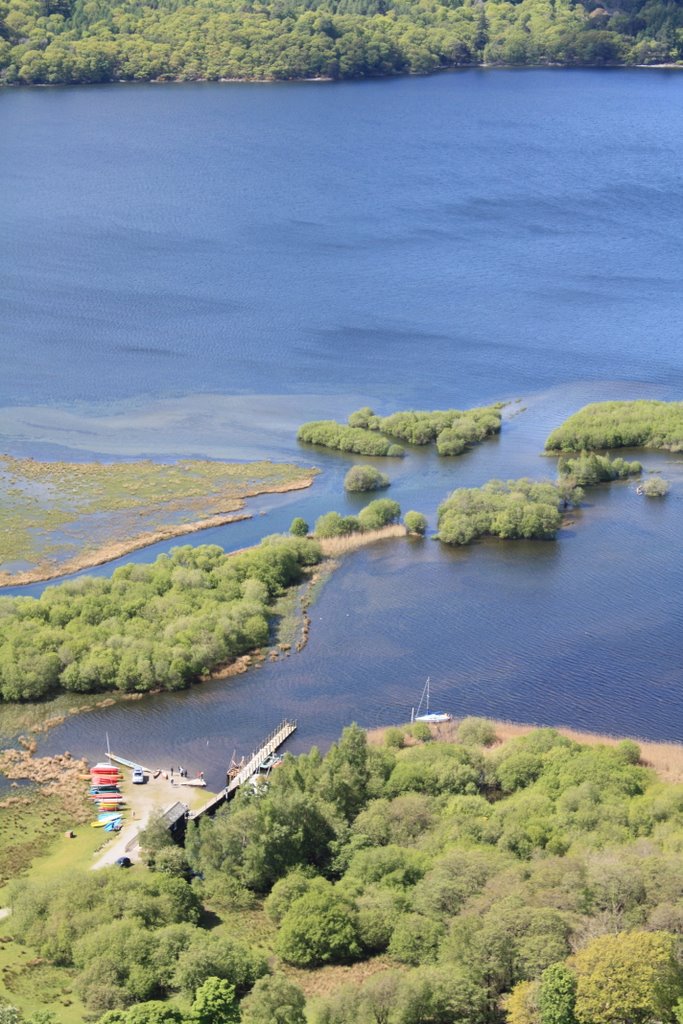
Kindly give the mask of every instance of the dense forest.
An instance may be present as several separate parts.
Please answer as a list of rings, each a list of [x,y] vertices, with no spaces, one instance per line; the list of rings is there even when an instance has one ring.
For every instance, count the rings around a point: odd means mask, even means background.
[[[128,563],[115,571],[111,578],[84,577],[48,588],[38,597],[0,598],[0,701],[37,700],[59,690],[93,692],[112,690],[144,692],[157,687],[173,690],[185,687],[204,673],[267,642],[274,602],[286,588],[301,582],[306,568],[321,560],[320,546],[308,538],[274,536],[263,541],[256,547],[231,557],[215,545],[177,547],[151,564]]]
[[[532,65],[590,65],[651,64],[676,61],[683,57],[683,9],[679,0],[576,0],[522,0],[518,3],[489,0],[184,0],[1,0],[0,5],[0,77],[6,83],[108,82],[121,80],[196,79],[291,79],[323,76],[338,79],[406,73],[429,73],[441,68],[487,64]]]
[[[491,722],[466,718],[457,728],[456,742],[437,741],[424,723],[389,730],[375,747],[358,727],[349,727],[324,758],[317,751],[291,758],[258,790],[247,786],[229,806],[189,830],[184,849],[174,846],[158,821],[143,835],[143,850],[151,871],[101,871],[13,883],[11,933],[31,954],[57,966],[93,1017],[105,1024],[458,1024],[670,1024],[683,1021],[683,861],[683,785],[663,782],[642,763],[635,742],[586,747],[545,728],[499,745]]]

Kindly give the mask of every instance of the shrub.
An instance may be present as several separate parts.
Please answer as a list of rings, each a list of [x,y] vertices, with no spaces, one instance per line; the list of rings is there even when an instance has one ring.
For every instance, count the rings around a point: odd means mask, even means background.
[[[390,727],[385,731],[384,738],[385,745],[390,748],[400,749],[404,747],[405,743],[405,734],[404,730],[397,727]]]
[[[429,725],[425,722],[418,721],[411,724],[409,731],[412,737],[421,742],[429,742],[432,738],[432,732]]]
[[[395,522],[399,519],[401,512],[399,504],[391,499],[377,499],[362,509],[358,515],[358,519],[363,530],[375,530],[380,529]]]
[[[463,545],[479,536],[494,535],[506,539],[554,538],[562,520],[559,508],[561,497],[555,484],[522,479],[506,481],[493,480],[478,488],[462,488],[454,491],[438,510],[439,539],[445,543]]]
[[[652,476],[639,485],[639,492],[648,497],[663,497],[670,491],[670,482],[660,477]]]
[[[617,448],[622,447],[643,447],[658,448],[680,451],[683,447],[683,402],[670,402],[646,400],[593,403],[586,406],[571,416],[558,428],[551,433],[545,444],[546,451],[574,451]]]
[[[356,428],[368,429],[369,421],[375,417],[374,411],[369,407],[364,407],[350,414],[347,421],[349,426]]]
[[[415,511],[407,511],[404,517],[404,523],[408,532],[420,535],[425,535],[428,524],[427,519],[422,513]]]
[[[319,445],[333,449],[362,455],[375,456],[384,456],[403,455],[403,449],[399,447],[398,451],[394,450],[397,446],[391,445],[387,439],[370,430],[343,425],[332,421],[317,421],[304,424],[298,430],[297,437],[299,441]]]
[[[350,468],[344,479],[344,487],[347,491],[354,492],[365,492],[384,488],[389,486],[390,482],[388,477],[372,466],[366,466],[358,465]]]
[[[305,1007],[305,997],[300,988],[281,973],[259,979],[250,993],[242,1002],[240,1007],[242,1024],[306,1024]]]
[[[483,718],[471,717],[467,717],[460,722],[458,728],[457,735],[460,742],[467,745],[489,746],[496,742],[497,737],[493,723]]]
[[[642,464],[634,460],[630,461],[619,458],[612,459],[608,456],[599,455],[593,452],[582,452],[579,456],[571,458],[564,458],[560,461],[559,468],[561,477],[572,479],[573,484],[581,487],[592,486],[602,482],[607,482],[618,479],[625,479],[630,476],[642,473]]]
[[[330,963],[344,963],[351,962],[360,956],[361,950],[358,932],[357,912],[349,901],[334,892],[332,886],[328,884],[327,891],[310,892],[295,900],[282,921],[277,938],[277,952],[286,962],[295,966],[308,968]]]
[[[309,532],[309,524],[301,517],[295,517],[290,525],[290,535],[301,537],[306,537]]]

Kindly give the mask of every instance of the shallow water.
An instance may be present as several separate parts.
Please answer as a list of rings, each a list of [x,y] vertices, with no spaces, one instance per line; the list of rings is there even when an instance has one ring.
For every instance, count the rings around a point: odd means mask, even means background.
[[[681,398],[683,289],[679,268],[683,215],[683,77],[663,72],[535,71],[467,72],[428,78],[331,85],[129,86],[0,92],[3,161],[0,165],[1,322],[0,429],[3,450],[42,457],[196,456],[295,459],[325,470],[309,491],[254,499],[254,519],[187,538],[237,548],[286,527],[293,516],[358,507],[340,488],[351,458],[298,446],[293,435],[302,418],[339,416],[366,402],[377,408],[457,406],[521,398],[500,437],[455,460],[420,450],[381,466],[392,475],[391,496],[434,517],[437,504],[452,488],[498,477],[551,475],[554,461],[539,457],[548,431],[586,401],[622,397]],[[351,556],[319,598],[309,645],[302,654],[235,680],[73,717],[41,741],[41,749],[100,755],[106,730],[125,755],[192,764],[217,785],[232,748],[247,752],[282,714],[298,715],[301,724],[292,748],[328,742],[351,717],[367,724],[404,718],[429,673],[436,699],[450,709],[672,739],[680,735],[682,458],[648,453],[642,460],[674,481],[673,493],[662,503],[639,500],[629,484],[600,489],[556,544],[484,544],[453,553],[432,542],[386,545]],[[145,561],[176,541],[130,556]]]

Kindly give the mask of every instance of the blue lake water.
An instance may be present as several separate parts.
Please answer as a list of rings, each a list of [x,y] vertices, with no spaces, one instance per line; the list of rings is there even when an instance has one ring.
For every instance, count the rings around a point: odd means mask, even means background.
[[[198,456],[293,459],[318,465],[325,471],[309,492],[257,499],[254,520],[191,537],[235,548],[286,527],[292,517],[357,506],[340,489],[350,458],[299,447],[293,436],[301,419],[345,414],[362,403],[377,408],[462,406],[516,398],[501,437],[454,461],[420,450],[389,466],[393,497],[434,517],[437,504],[451,489],[499,476],[550,475],[555,465],[539,456],[547,431],[586,401],[623,397],[683,398],[681,241],[683,226],[683,76],[663,71],[466,71],[429,78],[334,84],[118,86],[0,91],[0,450],[39,457]],[[300,717],[295,748],[330,741],[352,717],[367,725],[404,718],[429,673],[440,702],[450,710],[674,739],[683,733],[681,690],[683,457],[649,453],[643,460],[675,483],[665,502],[644,502],[625,484],[599,490],[556,544],[485,544],[453,553],[432,542],[385,545],[350,557],[317,602],[310,642],[304,653],[238,679],[74,717],[42,741],[42,749],[99,755],[105,730],[135,756],[193,764],[216,783],[233,748],[247,750],[285,713]]]

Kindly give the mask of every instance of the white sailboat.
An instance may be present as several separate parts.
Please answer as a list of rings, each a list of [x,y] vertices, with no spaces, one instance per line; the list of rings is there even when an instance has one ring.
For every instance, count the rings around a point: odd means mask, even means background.
[[[417,715],[413,707],[411,717],[411,722],[424,722],[428,724],[438,724],[447,722],[452,720],[452,715],[445,712],[430,712],[430,677],[427,678],[417,710]],[[423,703],[425,708],[424,714],[422,711]]]

